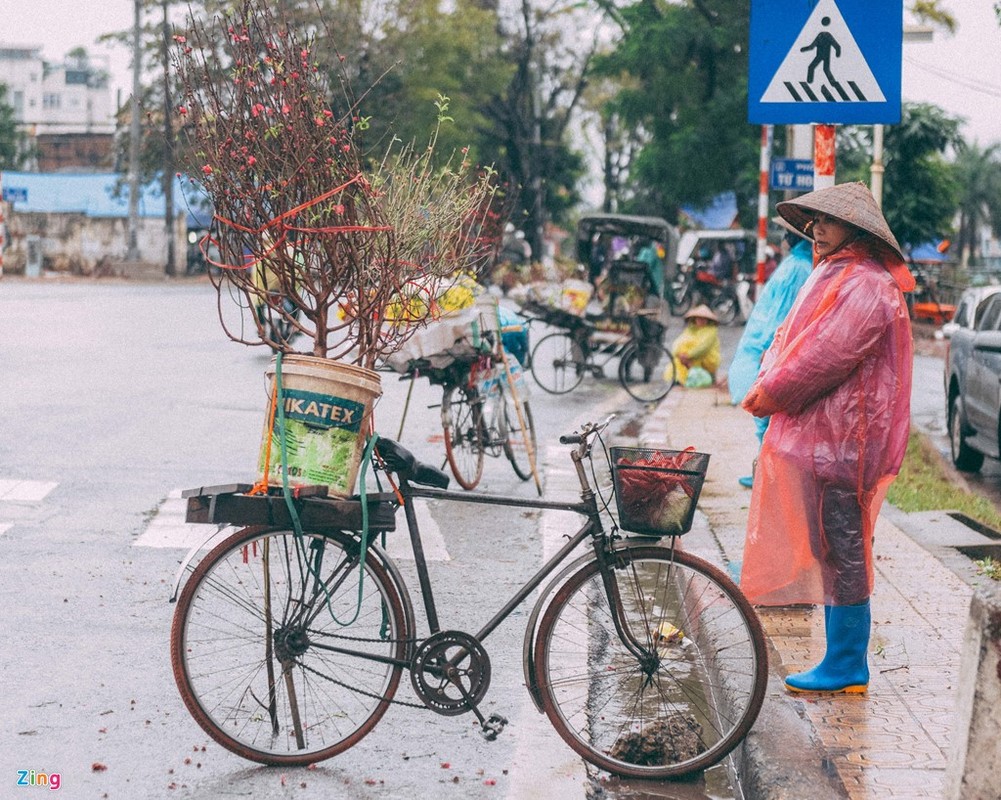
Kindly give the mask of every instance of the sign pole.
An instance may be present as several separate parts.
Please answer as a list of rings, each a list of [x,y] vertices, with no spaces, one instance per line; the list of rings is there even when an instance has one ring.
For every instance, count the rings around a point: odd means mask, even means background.
[[[765,281],[765,268],[767,237],[769,176],[771,152],[773,145],[774,127],[770,125],[763,125],[761,131],[761,141],[758,207],[757,269],[756,274],[757,294]]]
[[[871,169],[871,190],[878,207],[882,208],[883,181],[884,169],[883,159],[884,137],[884,126],[880,124],[873,125],[873,159]]]
[[[5,245],[6,234],[4,208],[4,204],[2,190],[2,174],[0,174],[0,278],[3,274],[3,257]]]
[[[827,124],[816,124],[814,130],[814,190],[832,187],[835,183],[836,138],[835,134],[836,126]]]

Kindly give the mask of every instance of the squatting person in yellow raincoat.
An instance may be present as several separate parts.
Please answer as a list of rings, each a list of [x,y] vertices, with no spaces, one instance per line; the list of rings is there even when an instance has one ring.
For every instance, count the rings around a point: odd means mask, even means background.
[[[721,351],[718,333],[718,318],[704,303],[688,311],[684,316],[686,323],[682,332],[671,345],[671,351],[675,364],[675,377],[678,383],[685,385],[691,368],[703,368],[714,380],[721,363]]]
[[[740,586],[752,603],[760,605],[824,604],[826,652],[819,666],[785,678],[788,690],[818,692],[865,692],[869,681],[867,653],[871,624],[870,601],[874,580],[872,545],[876,516],[903,459],[909,431],[912,354],[910,321],[903,293],[915,287],[900,248],[866,185],[855,183],[829,187],[777,204],[778,214],[814,241],[815,267],[762,360],[762,371],[742,403],[754,416],[772,416],[760,452],[752,493]]]

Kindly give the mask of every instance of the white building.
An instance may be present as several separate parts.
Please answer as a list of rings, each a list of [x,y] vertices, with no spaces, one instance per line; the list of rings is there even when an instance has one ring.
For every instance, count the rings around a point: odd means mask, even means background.
[[[109,82],[109,66],[106,57],[68,55],[62,63],[46,62],[42,56],[42,47],[38,45],[0,44],[0,82],[8,86],[7,97],[18,121],[34,134],[83,133],[114,133],[114,113]]]

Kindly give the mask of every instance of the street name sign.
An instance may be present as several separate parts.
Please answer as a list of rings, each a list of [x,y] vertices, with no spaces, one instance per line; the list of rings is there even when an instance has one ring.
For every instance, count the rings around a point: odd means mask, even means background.
[[[894,124],[900,120],[903,25],[903,0],[752,0],[751,9],[748,97],[748,120],[760,124]]]
[[[770,188],[774,190],[780,190],[801,191],[805,192],[812,191],[814,180],[814,163],[812,159],[775,158],[770,161]]]
[[[2,191],[2,199],[7,202],[16,203],[18,202],[23,203],[28,201],[28,189],[25,187],[7,186],[3,186]]]

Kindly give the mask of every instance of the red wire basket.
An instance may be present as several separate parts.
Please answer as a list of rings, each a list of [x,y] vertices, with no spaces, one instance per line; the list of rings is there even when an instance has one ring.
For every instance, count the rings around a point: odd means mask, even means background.
[[[691,530],[694,513],[708,466],[710,455],[689,449],[682,451],[619,447],[611,447],[610,451],[614,489],[620,527],[625,530],[645,535],[659,537],[680,535]]]

